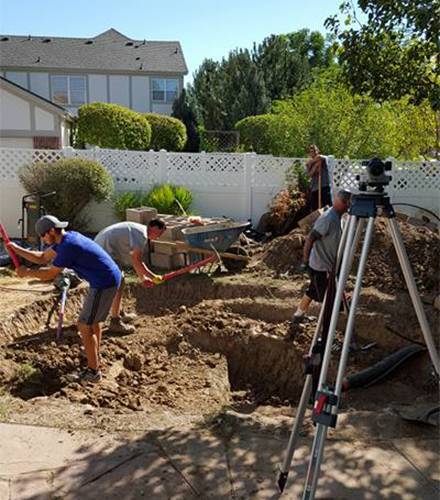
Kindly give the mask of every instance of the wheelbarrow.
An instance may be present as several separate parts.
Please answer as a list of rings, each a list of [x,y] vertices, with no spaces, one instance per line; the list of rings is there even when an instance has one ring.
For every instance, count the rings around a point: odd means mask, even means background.
[[[175,247],[178,252],[202,255],[206,257],[178,270],[166,274],[161,277],[160,281],[154,281],[150,284],[144,283],[148,286],[157,285],[175,277],[181,275],[208,264],[221,260],[225,266],[229,271],[238,272],[245,268],[250,259],[244,247],[236,243],[242,232],[250,226],[250,223],[223,222],[221,223],[203,226],[198,226],[182,229],[182,233],[185,241],[168,242],[162,241],[160,243]]]

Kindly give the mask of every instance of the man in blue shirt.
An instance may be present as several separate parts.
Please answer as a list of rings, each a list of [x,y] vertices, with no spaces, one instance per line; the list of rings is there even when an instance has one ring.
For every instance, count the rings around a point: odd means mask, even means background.
[[[87,358],[88,367],[85,371],[79,374],[76,380],[81,381],[97,382],[101,379],[100,364],[101,323],[107,318],[113,300],[121,283],[121,273],[115,262],[100,246],[90,239],[74,231],[64,231],[69,223],[59,221],[55,216],[45,215],[36,222],[36,232],[49,248],[43,251],[35,251],[27,250],[11,242],[10,247],[20,256],[31,262],[42,265],[52,263],[50,266],[37,269],[22,266],[16,270],[19,277],[34,277],[44,281],[53,280],[65,267],[74,270],[80,277],[88,282],[90,287],[78,319],[78,325]]]

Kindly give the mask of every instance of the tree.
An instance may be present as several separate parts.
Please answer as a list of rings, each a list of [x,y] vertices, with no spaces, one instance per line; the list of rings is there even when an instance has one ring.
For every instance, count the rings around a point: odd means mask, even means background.
[[[271,35],[263,40],[259,45],[254,44],[252,57],[262,72],[268,94],[271,99],[280,99],[291,95],[302,88],[310,82],[313,68],[318,67],[325,67],[332,63],[333,57],[330,49],[321,33],[305,29],[296,32],[280,35]]]
[[[237,50],[232,52],[219,63],[206,59],[194,74],[193,84],[189,89],[189,94],[196,103],[197,118],[206,130],[230,130],[238,120],[246,116],[265,112],[270,108],[270,102],[266,94],[264,80],[260,71],[251,56],[248,50]]]
[[[263,74],[252,59],[249,51],[239,49],[230,53],[228,58],[222,61],[222,71],[224,76],[223,85],[223,91],[225,107],[224,124],[224,129],[228,130],[232,129],[237,121],[247,116],[260,114],[269,110],[270,106],[270,101],[267,95]]]
[[[196,118],[196,114],[194,109],[194,105],[191,101],[185,89],[183,89],[179,97],[174,101],[173,106],[172,116],[182,121],[186,127],[187,135],[187,140],[184,151],[189,152],[199,152],[200,139],[198,131],[198,123]]]
[[[427,101],[419,105],[410,104],[407,97],[397,101],[377,103],[368,95],[353,94],[351,89],[340,80],[340,70],[334,68],[320,72],[309,87],[290,98],[273,102],[273,114],[252,117],[242,120],[236,125],[241,134],[244,146],[257,152],[292,157],[300,157],[305,155],[309,144],[316,143],[324,154],[331,154],[337,157],[362,158],[391,156],[404,159],[419,159],[420,155],[430,156],[435,144],[434,112]]]
[[[336,15],[327,19],[325,25],[333,31],[339,41],[340,47],[339,55],[345,76],[355,92],[368,93],[376,100],[381,101],[409,96],[411,102],[419,103],[428,98],[434,110],[440,109],[439,95],[440,75],[440,3],[436,0],[358,0],[358,7],[366,17],[366,22],[359,21],[356,9],[352,1],[343,1],[340,6],[341,15],[346,17],[342,26],[340,18]]]

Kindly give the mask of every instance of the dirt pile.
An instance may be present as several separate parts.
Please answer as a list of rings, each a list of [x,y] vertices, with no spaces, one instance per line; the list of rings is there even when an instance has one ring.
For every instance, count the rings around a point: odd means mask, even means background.
[[[439,234],[424,226],[416,226],[404,221],[398,221],[399,226],[413,271],[419,291],[424,294],[435,293],[439,286],[440,274],[440,257]],[[379,291],[392,292],[405,289],[406,287],[395,250],[387,226],[387,222],[383,219],[376,219],[375,230],[364,280],[365,286],[375,286]]]
[[[438,291],[440,274],[440,250],[438,233],[425,226],[416,226],[404,221],[398,221],[400,229],[419,290],[423,293],[432,294]],[[384,219],[376,219],[375,230],[364,279],[365,286],[373,286],[384,292],[394,292],[406,288],[396,253]],[[260,260],[269,268],[279,274],[289,272],[294,272],[302,260],[302,252],[305,236],[301,230],[294,230],[287,235],[275,239],[268,243]]]
[[[271,269],[279,273],[293,272],[302,261],[302,255],[305,236],[301,229],[297,229],[284,236],[276,238],[267,244],[264,252],[261,258],[262,262]]]

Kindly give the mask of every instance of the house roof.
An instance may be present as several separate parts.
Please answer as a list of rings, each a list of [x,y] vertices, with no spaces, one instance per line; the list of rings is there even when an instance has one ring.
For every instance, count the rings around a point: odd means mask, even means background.
[[[32,68],[36,70],[51,69],[64,69],[133,72],[144,73],[179,73],[186,74],[188,70],[179,41],[157,41],[133,40],[112,28],[92,38],[68,38],[64,37],[0,35],[0,67],[5,68]]]
[[[64,108],[25,88],[1,76],[0,77],[0,87],[8,88],[12,91],[29,100],[31,100],[42,107],[48,109],[57,114],[65,117],[67,120],[72,121],[73,119],[72,115]]]

